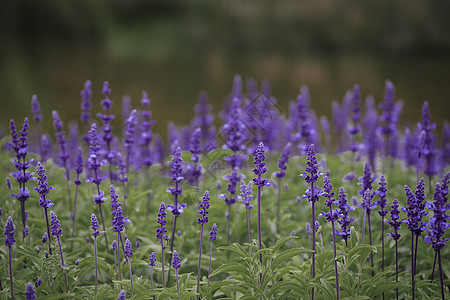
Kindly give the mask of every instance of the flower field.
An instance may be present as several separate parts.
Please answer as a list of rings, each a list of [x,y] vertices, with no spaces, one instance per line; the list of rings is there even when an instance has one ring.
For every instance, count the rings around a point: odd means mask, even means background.
[[[399,122],[403,105],[396,97],[393,83],[386,80],[385,99],[362,98],[358,84],[350,89],[340,102],[333,102],[333,117],[317,116],[311,108],[309,91],[305,86],[286,112],[280,107],[267,82],[261,84],[235,76],[230,94],[225,96],[223,111],[217,116],[213,115],[205,94],[201,94],[190,123],[182,126],[169,125],[167,143],[152,128],[158,117],[152,115],[150,95],[143,91],[138,108],[123,101],[121,117],[110,113],[116,97],[106,81],[102,88],[102,99],[92,99],[92,82],[87,81],[81,91],[81,107],[79,124],[60,119],[57,111],[41,111],[37,95],[32,97],[29,118],[10,121],[10,135],[1,139],[0,168],[5,183],[0,186],[1,223],[5,238],[0,250],[0,294],[2,299],[353,299],[450,299],[450,250],[445,244],[449,238],[450,125],[445,121],[438,136],[426,101],[419,112],[421,123],[405,127]],[[43,118],[53,118],[54,131],[44,133],[41,127]],[[94,100],[102,104],[102,112],[92,112]]]

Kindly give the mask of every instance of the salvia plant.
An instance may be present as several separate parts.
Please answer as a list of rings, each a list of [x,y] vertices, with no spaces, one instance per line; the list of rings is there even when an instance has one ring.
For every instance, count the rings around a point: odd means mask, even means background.
[[[189,124],[171,125],[167,144],[154,129],[149,96],[145,91],[137,108],[125,97],[121,117],[114,118],[109,83],[104,83],[100,100],[91,92],[96,83],[86,81],[81,92],[80,129],[73,120],[67,120],[67,139],[59,113],[40,108],[36,95],[31,98],[31,125],[26,117],[21,130],[11,119],[9,136],[0,139],[0,167],[6,184],[1,185],[0,221],[5,237],[0,252],[0,298],[41,299],[289,299],[447,299],[450,294],[449,238],[449,124],[445,121],[441,131],[431,119],[431,101],[424,104],[419,124],[402,127],[402,103],[397,101],[393,82],[386,81],[384,99],[364,98],[364,92],[357,84],[348,91],[340,102],[333,102],[333,118],[316,115],[310,104],[314,98],[304,86],[285,114],[267,83],[236,76],[223,109],[216,119],[205,92],[201,94]],[[53,114],[54,128],[47,133],[44,121],[47,114]],[[93,110],[94,101],[101,102],[102,113]],[[24,234],[16,241],[16,232]]]

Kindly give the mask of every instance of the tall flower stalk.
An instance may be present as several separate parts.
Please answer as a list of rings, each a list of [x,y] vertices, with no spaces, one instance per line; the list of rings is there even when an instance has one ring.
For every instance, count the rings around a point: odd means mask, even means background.
[[[41,113],[42,111],[40,107],[38,99],[36,95],[33,95],[31,100],[32,110],[33,117],[36,122],[37,126],[38,134],[39,154],[40,154],[41,161],[44,161],[43,149],[42,144],[42,131],[41,127],[42,115]]]
[[[445,230],[447,230],[450,226],[447,222],[450,216],[445,213],[450,207],[446,202],[446,191],[443,192],[443,187],[449,189],[443,183],[442,187],[439,183],[436,183],[435,188],[434,199],[435,201],[428,203],[427,207],[433,211],[433,217],[431,218],[427,227],[428,231],[428,234],[425,238],[425,242],[431,243],[432,247],[437,255],[439,269],[441,289],[441,293],[442,299],[445,299],[445,289],[443,279],[443,274],[441,254],[441,250],[444,248],[445,244],[449,239],[444,237]]]
[[[12,247],[15,243],[16,240],[14,239],[15,233],[15,228],[11,217],[9,216],[7,220],[7,222],[4,228],[4,234],[6,238],[4,240],[5,245],[8,246],[9,250],[9,269],[10,283],[10,287],[11,299],[15,300],[14,299],[13,281],[12,266]]]
[[[387,183],[384,175],[381,175],[377,192],[378,197],[379,195],[379,201],[378,199],[377,204],[381,210],[377,210],[381,218],[381,228],[382,250],[382,271],[384,271],[384,264],[385,244],[384,223],[385,223],[384,219],[388,212],[386,208],[387,204],[386,196],[387,188]],[[383,292],[383,296],[384,298],[384,294]]]
[[[236,203],[237,198],[236,193],[236,188],[238,183],[242,176],[238,174],[238,169],[239,168],[235,167],[230,175],[223,176],[225,177],[223,178],[230,181],[227,185],[227,191],[229,195],[224,194],[220,194],[219,197],[223,199],[224,199],[225,203],[228,207],[228,211],[226,216],[227,220],[227,245],[229,246],[231,241],[230,240],[230,232],[231,210],[231,206]]]
[[[262,179],[262,175],[267,172],[267,168],[265,167],[266,163],[264,162],[266,158],[264,152],[264,145],[261,141],[257,148],[255,153],[255,157],[254,161],[255,167],[253,170],[254,174],[258,177],[253,178],[253,182],[258,188],[257,200],[258,214],[258,232],[259,250],[263,249],[262,248],[261,225],[261,188],[265,186],[269,186],[270,185],[267,179]],[[259,256],[260,263],[262,264],[262,252]],[[260,272],[260,277],[262,275]]]
[[[65,286],[66,293],[68,293],[68,287],[67,274],[65,269],[65,265],[63,251],[60,237],[62,234],[62,229],[61,229],[59,221],[56,215],[52,210],[50,213],[50,217],[51,221],[50,221],[52,232],[51,232],[53,236],[57,238],[61,257],[61,265],[63,269],[64,272]]]
[[[71,215],[72,221],[72,237],[75,237],[76,223],[76,211],[79,187],[81,184],[80,176],[83,171],[83,156],[81,147],[78,147],[74,163],[74,168],[76,173],[76,177],[74,181],[75,187],[74,206],[73,210],[73,214]]]
[[[93,123],[89,132],[89,150],[88,166],[89,170],[93,173],[86,181],[91,181],[96,184],[97,190],[97,194],[94,195],[94,201],[98,206],[104,233],[106,248],[109,252],[109,245],[107,239],[107,235],[102,210],[102,204],[107,201],[105,196],[104,198],[104,192],[100,190],[100,183],[107,178],[100,175],[100,166],[102,165],[102,161],[100,157],[100,146],[98,140],[97,129],[95,123]]]
[[[154,289],[153,282],[153,267],[155,266],[156,260],[156,256],[155,252],[152,252],[149,259],[149,265],[151,269],[150,273],[151,279],[151,287],[152,293]]]
[[[37,162],[37,167],[36,172],[38,176],[38,187],[34,188],[40,195],[39,202],[40,206],[44,209],[44,213],[46,221],[47,229],[47,236],[49,240],[49,253],[52,254],[50,228],[47,209],[54,205],[51,200],[47,198],[47,196],[51,190],[54,190],[54,188],[48,185],[47,178],[45,171],[46,171],[43,165],[39,162]]]
[[[167,221],[165,220],[166,216],[166,207],[164,202],[161,202],[160,208],[158,214],[158,218],[157,223],[160,224],[160,227],[156,229],[156,238],[159,239],[161,247],[161,255],[162,277],[162,287],[165,287],[165,281],[164,262],[164,251],[166,248],[168,244],[169,239],[168,235],[164,234],[168,232],[165,225],[166,225]]]
[[[177,295],[178,295],[177,298],[180,299],[179,282],[179,277],[178,270],[181,266],[181,263],[180,258],[176,250],[173,251],[172,267],[175,269],[176,277]]]
[[[209,264],[208,275],[208,287],[210,286],[210,282],[211,266],[212,257],[213,243],[216,239],[217,241],[217,231],[218,229],[216,224],[214,223],[210,232],[209,233],[209,240],[211,241],[210,248]]]
[[[285,172],[287,168],[287,163],[289,160],[289,158],[291,150],[291,144],[289,141],[285,146],[278,163],[278,166],[280,170],[274,173],[273,175],[278,178],[277,191],[277,217],[276,221],[277,231],[278,235],[280,232],[280,219],[281,189],[281,180],[285,177],[286,173]]]
[[[61,161],[61,165],[65,170],[66,183],[68,196],[69,206],[71,213],[73,213],[73,205],[71,197],[70,188],[70,176],[69,157],[69,153],[67,153],[67,148],[66,135],[65,131],[62,130],[63,124],[61,120],[57,111],[53,110],[52,114],[53,120],[53,126],[56,131],[55,135],[57,139],[60,149],[60,153],[59,157]]]
[[[94,249],[95,269],[95,295],[97,294],[98,280],[98,270],[97,251],[97,238],[99,234],[98,227],[99,229],[99,224],[95,214],[92,214],[91,217],[91,228],[93,229],[93,233],[92,234],[94,237]]]
[[[248,243],[250,244],[252,240],[251,237],[251,220],[250,215],[251,209],[254,207],[249,203],[251,203],[251,199],[253,199],[252,190],[252,181],[251,181],[246,185],[244,180],[241,180],[240,190],[241,200],[245,206],[246,208],[247,233],[248,237]]]
[[[130,278],[131,287],[132,297],[134,296],[133,280],[132,276],[131,259],[132,255],[133,257],[132,247],[131,243],[129,239],[126,239],[125,244],[125,249],[124,254],[128,261]]]
[[[197,294],[199,294],[199,288],[201,272],[201,257],[202,253],[203,233],[204,225],[208,224],[209,219],[207,215],[209,213],[207,210],[210,206],[210,195],[208,190],[206,190],[203,197],[202,201],[200,204],[200,210],[197,212],[201,215],[199,216],[201,217],[197,218],[197,223],[201,225],[200,237],[199,254],[198,270],[197,279]],[[199,299],[200,295],[197,295],[197,299]]]
[[[305,192],[308,197],[308,201],[312,203],[312,248],[313,252],[312,257],[312,278],[316,277],[315,276],[315,257],[316,253],[315,246],[316,221],[315,210],[315,202],[317,202],[319,198],[318,193],[313,189],[315,188],[314,184],[317,182],[319,175],[322,175],[318,168],[318,163],[316,157],[314,144],[311,144],[307,150],[307,160],[305,172],[299,175],[299,177],[303,177],[308,184],[310,184],[310,188]],[[314,300],[314,286],[312,289],[311,299]]]
[[[400,230],[403,220],[404,219],[400,220],[399,214],[400,212],[398,208],[399,208],[399,204],[397,199],[394,199],[392,204],[390,213],[391,217],[391,218],[386,221],[394,231],[387,235],[392,237],[392,238],[395,242],[395,247],[396,277],[396,282],[398,282],[398,240],[399,240],[401,236],[398,231]],[[398,288],[396,288],[396,299],[398,300],[399,297],[398,292]]]
[[[355,209],[355,208],[349,205],[348,206],[347,195],[345,189],[341,187],[339,192],[339,196],[337,202],[337,204],[339,208],[339,216],[338,223],[340,224],[341,230],[342,231],[337,231],[337,234],[341,236],[345,243],[346,247],[348,247],[348,237],[349,239],[351,234],[350,229],[350,224],[354,221],[354,217],[349,218],[349,212]]]
[[[337,210],[333,210],[332,206],[335,202],[334,195],[336,194],[332,191],[333,187],[329,177],[325,175],[324,180],[323,192],[320,195],[323,197],[327,198],[324,204],[329,208],[330,212],[328,213],[323,212],[318,216],[325,216],[326,220],[332,224],[333,245],[334,255],[335,274],[336,288],[336,295],[338,300],[340,299],[339,284],[337,264],[336,241],[336,237],[335,222],[338,220],[339,214]]]
[[[137,123],[136,118],[136,110],[132,110],[125,123],[125,135],[123,143],[126,151],[126,157],[125,161],[126,169],[126,180],[123,184],[125,185],[124,192],[124,210],[126,213],[126,202],[128,194],[129,186],[129,181],[128,181],[130,166],[130,160],[132,149],[134,142],[134,135],[136,123]]]
[[[116,193],[113,185],[111,184],[110,188],[111,204],[113,219],[112,223],[114,231],[117,233],[117,245],[116,249],[117,253],[118,271],[119,275],[119,281],[122,277],[121,270],[120,247],[122,239],[121,233],[124,229],[125,222],[121,206],[121,203],[119,203],[119,199],[117,193]],[[124,246],[122,241],[122,247]]]
[[[181,150],[178,146],[175,151],[171,165],[172,180],[175,184],[175,187],[169,187],[167,191],[171,193],[174,197],[174,205],[167,205],[167,210],[172,212],[173,216],[172,232],[171,236],[170,247],[170,251],[173,252],[173,248],[176,229],[176,224],[178,216],[183,213],[183,212],[186,207],[186,203],[178,204],[178,198],[182,192],[181,181],[184,179],[183,174],[182,165],[183,161],[181,157]]]

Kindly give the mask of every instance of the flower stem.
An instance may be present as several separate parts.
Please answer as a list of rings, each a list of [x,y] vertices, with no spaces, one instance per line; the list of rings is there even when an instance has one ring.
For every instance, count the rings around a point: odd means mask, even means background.
[[[202,223],[201,225],[200,239],[199,254],[198,270],[197,281],[197,291],[196,289],[198,296],[197,294],[197,299],[200,299],[199,292],[199,288],[201,272],[201,259],[202,251],[203,233],[203,229],[204,225]]]
[[[246,209],[246,215],[247,225],[248,241],[249,245],[251,242],[251,227],[250,210],[248,209]]]
[[[441,290],[442,300],[446,299],[445,298],[444,284],[443,279],[443,272],[442,267],[441,254],[439,249],[437,252],[438,256],[439,268],[440,278]]]
[[[46,220],[47,230],[48,239],[49,245],[49,254],[52,255],[51,244],[51,237],[49,223],[47,209],[47,207],[44,207],[44,212]]]
[[[209,263],[208,278],[208,289],[210,285],[210,281],[211,267],[212,253],[213,247],[213,240],[211,240],[210,250]]]
[[[180,295],[179,290],[179,282],[178,269],[175,269],[176,274],[176,278],[177,292],[177,299],[180,299],[179,296]]]
[[[430,281],[432,284],[434,277],[435,269],[437,257],[437,252],[435,251],[434,259],[433,264],[431,277]]]
[[[97,253],[97,238],[98,237],[94,236],[94,248],[95,266],[95,295],[97,294],[98,280],[98,270]]]
[[[164,289],[165,285],[165,279],[164,262],[164,248],[162,243],[161,241],[162,250],[161,254],[161,258],[162,274],[162,286]]]
[[[151,280],[151,287],[152,293],[154,289],[153,282],[153,266],[151,266],[151,274],[150,272]]]
[[[415,298],[415,280],[414,275],[415,277],[414,262],[414,234],[412,231],[411,244],[411,274],[412,292],[412,299],[414,300]]]
[[[120,250],[120,231],[118,231],[117,234],[117,261],[118,267],[119,281],[123,280],[122,279],[121,271],[121,267]]]
[[[133,281],[132,276],[131,260],[131,258],[132,257],[128,258],[129,269],[130,279],[131,287],[132,297],[134,297]]]
[[[57,238],[59,246],[61,258],[61,264],[63,268],[64,272],[65,283],[66,293],[68,293],[68,287],[67,274],[65,268],[64,257],[62,248],[61,241],[59,236],[57,236]]]
[[[398,243],[396,239],[395,244],[395,251],[396,267],[396,283],[398,283]],[[398,300],[399,297],[398,292],[398,288],[396,288],[396,299]]]
[[[281,185],[281,178],[279,178],[278,181],[277,199],[277,218],[276,222],[277,234],[281,233],[280,232],[280,224],[279,226],[280,218],[280,203]]]
[[[312,181],[311,186],[311,193],[312,213],[312,251],[313,249],[312,258],[312,277],[314,280],[315,274],[315,234],[316,230],[315,217],[315,211],[314,192],[314,184]],[[314,286],[312,289],[311,299],[314,300]]]
[[[371,226],[370,211],[369,211],[367,216],[369,231],[369,243],[371,247],[373,245],[372,241]],[[374,271],[374,265],[373,256],[373,252],[370,253],[370,257],[372,270],[371,272],[373,278],[374,274],[375,276]]]
[[[99,208],[99,211],[101,219],[103,229],[104,233],[105,241],[107,252],[109,252],[109,247],[108,243],[106,230],[105,225],[104,219],[103,217],[101,204],[98,204]]]
[[[337,258],[336,244],[336,240],[335,225],[333,220],[331,223],[332,224],[333,242],[334,258],[335,274],[336,288],[336,292],[337,300],[340,300],[339,284],[338,273],[337,262],[336,258]],[[332,215],[332,209],[330,204],[330,212]]]
[[[10,245],[9,247],[9,269],[10,281],[10,285],[11,299],[14,300],[13,283],[12,266],[12,249]]]

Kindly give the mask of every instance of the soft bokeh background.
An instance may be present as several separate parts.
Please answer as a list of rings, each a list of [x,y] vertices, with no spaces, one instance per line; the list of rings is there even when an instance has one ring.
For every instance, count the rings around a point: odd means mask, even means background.
[[[331,100],[339,100],[356,83],[360,84],[363,96],[372,94],[378,102],[382,101],[385,79],[391,79],[397,88],[397,96],[405,101],[402,123],[420,120],[420,108],[424,100],[429,100],[433,119],[440,127],[450,110],[450,1],[392,0],[345,1],[333,0],[299,1],[229,0],[187,0],[183,1],[165,0],[100,0],[56,1],[28,0],[24,1],[3,1],[0,13],[0,105],[0,125],[6,133],[9,119],[16,118],[21,124],[22,118],[30,114],[30,102],[33,94],[37,94],[44,112],[44,127],[51,131],[51,109],[58,110],[64,121],[79,119],[80,93],[85,79],[93,80],[95,111],[100,109],[102,82],[106,80],[110,82],[115,113],[120,116],[120,105],[123,95],[130,95],[133,106],[138,106],[142,89],[148,91],[152,101],[153,116],[158,122],[155,129],[165,136],[167,121],[172,120],[177,124],[185,124],[193,115],[192,107],[197,101],[199,91],[206,91],[216,113],[220,110],[223,100],[231,89],[233,75],[240,74],[243,78],[252,77],[259,81],[266,79],[271,82],[273,93],[278,99],[280,106],[286,110],[288,101],[295,99],[301,84],[307,85],[310,89],[313,109],[320,115],[331,117]]]

